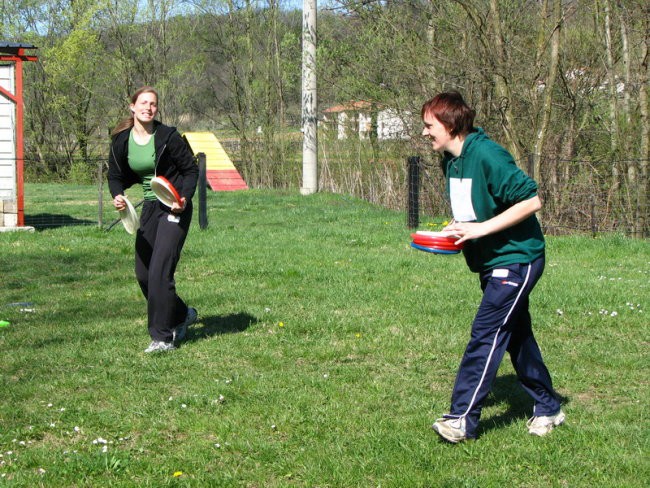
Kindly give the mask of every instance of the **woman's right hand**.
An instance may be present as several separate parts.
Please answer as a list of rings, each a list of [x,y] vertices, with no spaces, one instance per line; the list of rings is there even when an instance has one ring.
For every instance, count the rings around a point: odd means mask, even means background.
[[[123,195],[118,195],[114,198],[113,203],[114,206],[118,211],[126,209],[126,205],[125,198]]]

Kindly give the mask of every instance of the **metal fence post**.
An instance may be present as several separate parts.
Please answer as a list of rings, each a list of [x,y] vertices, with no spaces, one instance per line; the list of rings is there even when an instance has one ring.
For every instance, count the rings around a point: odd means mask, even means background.
[[[597,237],[598,229],[596,214],[596,202],[593,193],[590,197],[590,217],[591,225],[592,237]]]
[[[101,229],[103,226],[103,182],[104,184],[103,175],[103,170],[104,162],[100,161],[98,164],[97,176],[98,178],[98,227]]]
[[[419,224],[419,200],[420,178],[420,174],[419,170],[420,160],[420,156],[412,156],[408,158],[408,228],[416,228]]]
[[[197,154],[199,170],[198,190],[199,198],[199,225],[202,230],[208,227],[207,206],[207,178],[206,157],[205,153],[201,152]]]

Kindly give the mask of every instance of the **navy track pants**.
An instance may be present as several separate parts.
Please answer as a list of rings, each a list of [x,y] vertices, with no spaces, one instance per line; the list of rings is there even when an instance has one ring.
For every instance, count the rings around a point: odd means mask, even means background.
[[[506,350],[509,354],[520,383],[534,401],[534,416],[555,415],[560,409],[560,401],[553,387],[550,375],[543,361],[541,353],[532,331],[528,297],[543,272],[545,261],[543,256],[530,263],[509,265],[481,273],[480,278],[483,297],[472,326],[471,336],[460,365],[452,395],[450,412],[446,418],[465,418],[467,438],[475,437],[483,404],[490,390]]]
[[[156,201],[145,201],[140,218],[140,227],[137,233],[135,245],[135,273],[142,292],[147,300],[148,328],[152,340],[171,342],[173,337],[173,328],[185,320],[188,308],[184,301],[177,295],[174,275],[192,218],[192,206],[190,201],[185,210],[180,216],[172,214],[169,208]]]

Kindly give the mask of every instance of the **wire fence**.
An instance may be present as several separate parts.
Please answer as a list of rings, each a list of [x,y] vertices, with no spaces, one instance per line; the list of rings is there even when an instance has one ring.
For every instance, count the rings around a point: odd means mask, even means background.
[[[547,159],[540,163],[545,168],[538,188],[544,204],[539,216],[546,233],[551,235],[617,233],[644,238],[650,236],[650,208],[648,200],[648,182],[647,161],[586,161]],[[379,205],[405,213],[405,225],[410,228],[443,221],[451,216],[444,179],[438,158],[432,155],[407,157],[401,152],[382,152],[382,158],[360,158],[332,151],[326,146],[319,154],[319,190],[357,197]],[[24,165],[28,183],[25,187],[25,225],[42,228],[76,225],[93,225],[109,230],[118,222],[106,181],[107,160],[101,157],[93,160],[75,161],[59,179],[39,174],[37,163],[26,160]],[[302,182],[302,162],[295,157],[276,162],[262,157],[248,163],[235,157],[232,161],[250,188],[299,189]],[[238,156],[241,148],[230,147],[227,141],[224,146],[229,153]],[[136,202],[142,197],[136,188],[131,199]],[[199,181],[206,191],[205,169]],[[530,162],[526,161],[523,168],[532,173]],[[205,202],[199,206],[205,220]],[[299,153],[294,146],[291,154]],[[53,190],[52,182],[58,183]]]
[[[542,162],[544,170],[538,183],[540,196],[544,205],[539,217],[545,232],[550,235],[583,234],[619,233],[634,237],[646,238],[650,236],[650,212],[649,191],[650,185],[647,172],[647,160],[605,161],[547,159]],[[407,205],[407,222],[409,227],[416,227],[422,223],[422,216],[451,216],[451,211],[445,192],[445,181],[439,162],[427,160],[423,157],[415,156],[408,159],[409,175],[409,199]],[[529,173],[535,172],[531,161],[526,161],[526,168]]]

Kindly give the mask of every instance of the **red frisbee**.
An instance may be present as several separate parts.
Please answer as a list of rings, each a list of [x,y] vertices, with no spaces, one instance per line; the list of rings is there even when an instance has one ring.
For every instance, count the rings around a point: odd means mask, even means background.
[[[460,248],[456,246],[444,244],[436,243],[425,243],[417,240],[413,240],[412,243],[417,245],[420,246],[429,247],[437,249],[445,250],[460,251]]]
[[[435,248],[453,250],[459,250],[463,248],[463,244],[458,245],[454,243],[460,238],[458,236],[447,234],[449,233],[439,233],[422,231],[411,234],[414,243],[423,246],[433,247]]]
[[[414,233],[410,235],[414,239],[425,241],[447,243],[454,243],[460,238],[457,236],[432,236]]]
[[[171,208],[174,202],[182,206],[181,198],[179,194],[172,184],[163,176],[154,176],[151,181],[151,188],[158,200],[167,206]]]
[[[413,238],[413,242],[417,244],[425,246],[442,248],[459,250],[463,248],[462,244],[456,246],[455,241],[443,240],[437,240],[421,238]]]

